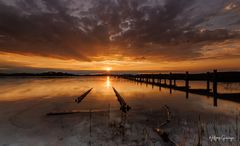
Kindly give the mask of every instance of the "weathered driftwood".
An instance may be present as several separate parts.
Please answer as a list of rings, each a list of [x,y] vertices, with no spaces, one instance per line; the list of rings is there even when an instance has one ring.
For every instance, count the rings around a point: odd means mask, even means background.
[[[79,103],[90,93],[93,88],[90,89],[81,95],[82,96],[77,97],[77,99],[75,99],[75,102]]]
[[[121,96],[118,92],[114,87],[112,87],[114,91],[118,101],[119,101],[120,106],[120,110],[125,113],[131,109],[132,108],[128,105],[127,104],[123,98],[122,96],[121,98]]]
[[[179,145],[177,144],[173,141],[173,140],[169,138],[169,134],[165,131],[162,129],[162,127],[168,125],[166,124],[170,123],[171,119],[171,115],[170,108],[166,105],[162,107],[166,110],[167,114],[167,118],[163,123],[159,124],[161,125],[157,128],[152,129],[161,137],[164,142],[170,145],[177,146]]]
[[[70,111],[65,110],[67,111],[62,111],[50,112],[45,115],[49,116],[62,115],[74,114],[83,113],[89,113],[89,110],[68,110]],[[90,110],[95,113],[100,112],[98,113],[103,112],[108,112],[108,110],[101,110],[95,109],[97,110]]]

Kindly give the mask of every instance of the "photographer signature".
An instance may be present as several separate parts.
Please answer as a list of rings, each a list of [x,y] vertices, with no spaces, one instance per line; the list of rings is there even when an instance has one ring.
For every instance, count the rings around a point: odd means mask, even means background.
[[[211,135],[213,136],[209,136],[209,140],[212,142],[216,142],[220,141],[225,142],[233,142],[235,139],[235,137],[227,136],[223,135],[221,136]]]

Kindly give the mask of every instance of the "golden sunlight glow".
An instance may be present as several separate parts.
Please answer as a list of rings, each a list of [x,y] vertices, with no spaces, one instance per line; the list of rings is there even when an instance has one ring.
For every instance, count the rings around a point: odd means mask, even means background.
[[[105,70],[109,72],[110,71],[113,69],[110,67],[106,67]]]
[[[178,71],[184,70],[193,71],[197,71],[208,70],[213,68],[224,69],[223,66],[228,69],[234,69],[239,68],[239,64],[235,63],[240,61],[240,57],[223,57],[226,56],[231,56],[232,53],[236,54],[240,54],[238,47],[240,43],[236,41],[225,42],[206,46],[202,48],[204,61],[202,59],[177,61],[175,60],[172,61],[158,60],[152,57],[152,61],[144,61],[122,60],[110,60],[106,58],[108,60],[98,61],[94,61],[89,62],[70,59],[69,60],[56,58],[39,56],[31,55],[23,55],[15,53],[0,52],[0,72],[6,72],[9,70],[16,68],[18,72],[27,72],[31,69],[43,69],[49,70],[56,69],[69,71],[74,70],[78,71],[79,69],[84,70],[100,70],[109,73],[114,69],[114,71],[123,70],[145,70]],[[215,56],[223,56],[221,59],[215,58]],[[218,48],[216,49],[212,49],[210,48]]]
[[[109,87],[107,88],[111,87],[111,83],[110,78],[111,77],[107,76],[106,85],[106,87]]]

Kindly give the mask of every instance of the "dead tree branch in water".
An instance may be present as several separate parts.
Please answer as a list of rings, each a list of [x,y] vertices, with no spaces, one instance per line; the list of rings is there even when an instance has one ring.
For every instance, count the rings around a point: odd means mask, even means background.
[[[93,88],[90,89],[81,95],[82,96],[77,97],[77,99],[75,99],[75,102],[79,103],[90,93]]]
[[[179,144],[176,144],[173,140],[169,138],[169,134],[161,128],[164,126],[165,126],[170,123],[171,119],[171,115],[170,108],[166,105],[162,107],[166,110],[167,116],[167,120],[166,118],[165,122],[161,123],[159,127],[158,128],[154,128],[154,130],[162,139],[165,143],[169,143],[169,145],[179,146],[177,145]]]
[[[132,108],[128,105],[127,104],[123,98],[114,87],[112,87],[119,102],[120,106],[120,110],[125,113],[126,113]]]

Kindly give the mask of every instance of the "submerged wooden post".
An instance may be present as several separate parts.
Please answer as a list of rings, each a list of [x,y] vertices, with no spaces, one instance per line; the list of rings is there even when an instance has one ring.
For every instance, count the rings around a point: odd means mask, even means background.
[[[164,76],[164,84],[166,85],[167,84],[166,81],[166,73]]]
[[[107,116],[108,120],[107,118],[108,122],[108,127],[110,124],[110,116],[111,110],[111,106],[112,105],[108,104],[108,118]]]
[[[162,77],[161,76],[161,72],[159,75],[159,83],[161,87],[161,81]]]
[[[207,77],[206,75],[207,80],[206,78],[207,82],[207,92],[211,91],[210,90],[210,74],[211,73],[207,72]]]
[[[217,70],[214,70],[213,75],[213,92],[214,102],[214,106],[217,106]]]
[[[169,76],[170,86],[172,86],[172,73],[170,72]]]
[[[92,110],[90,108],[89,113],[89,129],[90,137],[92,137]]]
[[[128,105],[127,104],[123,98],[114,87],[112,87],[115,94],[120,105],[120,109],[122,112],[126,113],[132,108]]]
[[[170,71],[169,78],[170,90],[170,95],[172,92],[172,73]]]
[[[159,91],[161,91],[161,72],[158,76],[158,79]]]
[[[152,80],[151,85],[152,83],[152,90],[154,87],[155,79],[154,78],[154,74],[151,75]]]
[[[152,74],[152,82],[154,85],[155,81],[154,74]]]
[[[190,97],[189,96],[189,72],[187,70],[186,74],[185,81],[186,95],[186,98]]]
[[[93,88],[90,89],[84,93],[80,96],[75,99],[75,102],[79,103],[91,92]]]

